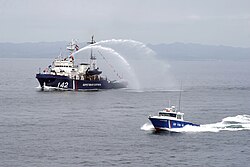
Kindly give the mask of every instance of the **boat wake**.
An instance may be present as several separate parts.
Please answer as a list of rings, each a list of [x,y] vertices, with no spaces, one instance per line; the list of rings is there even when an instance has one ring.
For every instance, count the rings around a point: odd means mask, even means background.
[[[250,115],[236,115],[238,116],[230,117],[223,118],[221,122],[209,124],[200,125],[200,127],[194,126],[190,126],[188,125],[182,128],[177,128],[169,130],[172,132],[211,132],[230,131],[235,131],[246,130],[250,130]],[[141,128],[141,130],[150,131],[154,131],[154,128],[152,124],[150,123],[145,123]]]
[[[150,123],[145,123],[141,128],[141,130],[148,131],[154,131],[154,126]]]
[[[67,90],[59,88],[47,86],[40,87],[42,86],[39,86],[35,88],[37,89],[35,90],[40,91],[49,92],[58,90],[65,91]]]

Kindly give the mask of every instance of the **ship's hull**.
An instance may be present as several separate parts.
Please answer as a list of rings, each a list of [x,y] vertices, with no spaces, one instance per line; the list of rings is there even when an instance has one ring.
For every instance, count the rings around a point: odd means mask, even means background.
[[[114,82],[102,79],[103,80],[86,80],[72,79],[67,76],[56,75],[48,74],[37,74],[36,77],[37,78],[42,89],[43,91],[44,87],[48,87],[61,90],[90,90],[109,89],[114,89],[125,88],[127,87],[127,83],[125,82]]]
[[[169,130],[177,128],[182,128],[187,125],[194,126],[200,126],[200,125],[189,122],[179,120],[175,120],[163,118],[153,117],[149,117],[149,119],[153,125],[156,130]]]

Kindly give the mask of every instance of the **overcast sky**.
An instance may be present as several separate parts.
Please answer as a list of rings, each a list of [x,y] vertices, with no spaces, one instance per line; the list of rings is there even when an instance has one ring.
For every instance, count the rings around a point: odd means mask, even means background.
[[[0,0],[0,42],[27,42],[50,41],[68,41],[76,37],[80,42],[87,41],[93,33],[96,37],[96,41],[113,38],[132,39],[146,43],[154,43],[152,44],[179,42],[208,44],[215,45],[224,45],[246,47],[250,47],[250,0],[153,0]]]

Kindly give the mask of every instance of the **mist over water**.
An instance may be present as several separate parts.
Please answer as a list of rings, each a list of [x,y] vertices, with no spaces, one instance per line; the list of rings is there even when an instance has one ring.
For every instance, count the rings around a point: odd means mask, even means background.
[[[139,88],[143,90],[171,90],[179,88],[174,78],[170,73],[169,71],[170,65],[166,62],[164,62],[156,58],[156,54],[153,50],[149,48],[144,44],[140,42],[134,40],[122,39],[113,39],[109,40],[106,40],[98,42],[94,45],[99,45],[112,48],[125,58],[129,63],[133,69],[137,78],[139,82],[140,87]]]
[[[98,65],[103,72],[109,79],[114,80],[118,80],[121,78],[128,81],[130,89],[141,90],[172,90],[177,88],[175,79],[169,72],[170,65],[157,59],[155,52],[142,43],[137,41],[124,39],[112,39],[98,42],[92,45],[87,46],[81,49],[74,53],[78,58],[86,57],[86,53],[88,56],[92,47],[94,56],[96,56],[98,61]]]

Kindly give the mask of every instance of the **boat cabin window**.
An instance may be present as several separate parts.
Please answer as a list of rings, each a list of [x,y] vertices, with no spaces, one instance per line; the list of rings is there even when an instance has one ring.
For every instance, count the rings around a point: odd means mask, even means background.
[[[177,119],[182,119],[182,115],[177,115]]]
[[[176,117],[176,114],[172,113],[159,113],[159,116],[165,116],[172,117]]]

